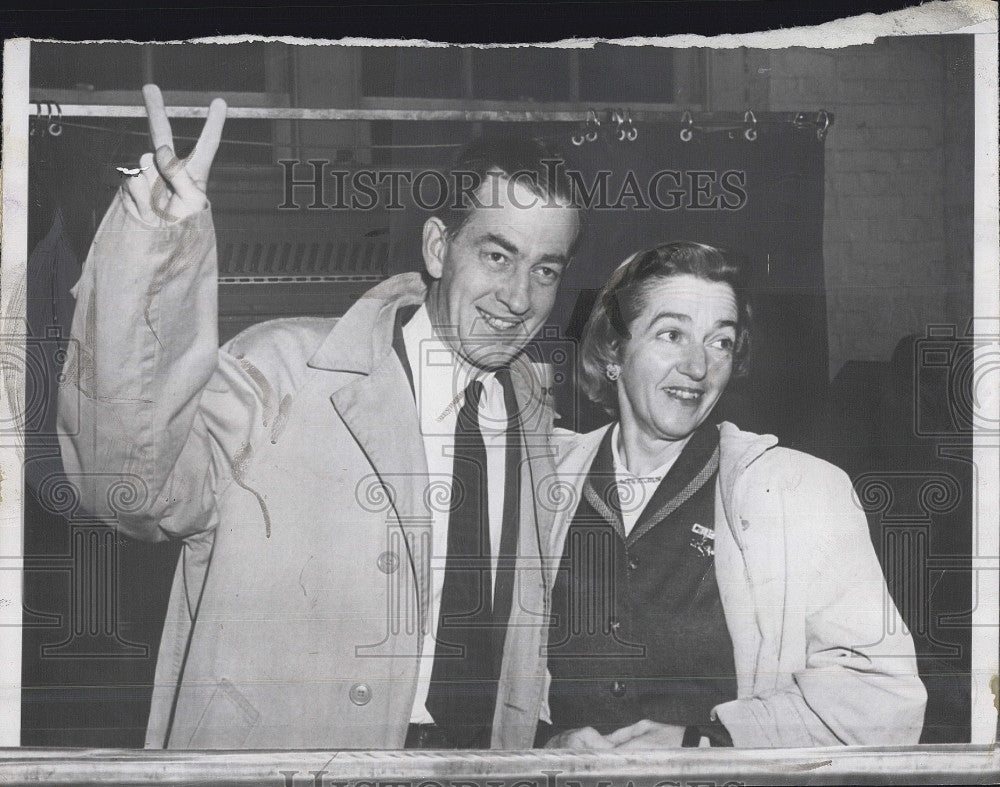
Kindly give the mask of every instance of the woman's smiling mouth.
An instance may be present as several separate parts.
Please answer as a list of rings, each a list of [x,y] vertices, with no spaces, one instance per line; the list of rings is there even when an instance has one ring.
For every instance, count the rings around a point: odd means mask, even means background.
[[[699,389],[676,386],[671,386],[663,388],[667,395],[684,402],[691,403],[700,401],[705,392]]]

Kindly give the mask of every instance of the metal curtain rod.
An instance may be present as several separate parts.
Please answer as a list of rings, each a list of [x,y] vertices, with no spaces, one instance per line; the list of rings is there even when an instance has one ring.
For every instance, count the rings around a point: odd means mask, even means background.
[[[596,113],[603,116],[611,110],[506,110],[500,109],[486,110],[366,109],[265,107],[228,107],[227,117],[234,119],[354,121],[413,121],[420,122],[449,121],[472,122],[586,122]],[[144,106],[73,104],[61,105],[43,100],[29,104],[28,115],[52,117],[143,118],[147,115]],[[632,121],[677,123],[688,122],[694,113],[693,122],[698,127],[742,125],[745,121],[745,112],[719,112],[693,113],[679,110],[629,110]],[[820,110],[807,112],[763,112],[755,114],[755,121],[760,124],[793,123],[800,125],[816,125],[821,115],[827,118],[827,124],[832,123],[833,115]],[[168,106],[165,111],[170,118],[204,118],[207,114],[206,106]]]

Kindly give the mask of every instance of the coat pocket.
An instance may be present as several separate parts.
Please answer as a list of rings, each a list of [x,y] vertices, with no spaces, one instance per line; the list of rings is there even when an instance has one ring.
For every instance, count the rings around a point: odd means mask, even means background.
[[[244,695],[228,680],[223,678],[219,682],[203,712],[188,743],[186,748],[235,749],[243,748],[249,736],[260,721],[260,714]]]

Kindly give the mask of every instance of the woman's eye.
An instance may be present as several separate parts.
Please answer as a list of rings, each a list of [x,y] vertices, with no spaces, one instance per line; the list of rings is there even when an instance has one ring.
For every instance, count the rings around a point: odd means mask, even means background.
[[[670,342],[674,342],[678,341],[681,337],[680,331],[671,329],[669,330],[661,331],[658,335],[659,338]]]
[[[734,349],[735,343],[733,339],[729,337],[722,337],[713,341],[710,346],[729,352],[730,352]]]

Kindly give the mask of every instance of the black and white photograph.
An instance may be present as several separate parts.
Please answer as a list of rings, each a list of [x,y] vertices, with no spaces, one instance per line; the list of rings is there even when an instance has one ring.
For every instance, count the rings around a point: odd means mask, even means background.
[[[538,785],[938,783],[996,778],[1000,701],[1000,442],[1000,324],[997,198],[997,13],[993,3],[957,0],[804,28],[715,38],[571,40],[495,46],[381,38],[333,41],[251,36],[173,42],[8,40],[4,49],[0,518],[1,779],[13,784]]]

